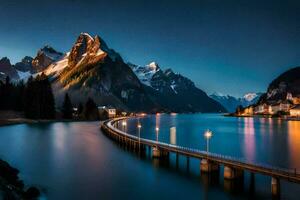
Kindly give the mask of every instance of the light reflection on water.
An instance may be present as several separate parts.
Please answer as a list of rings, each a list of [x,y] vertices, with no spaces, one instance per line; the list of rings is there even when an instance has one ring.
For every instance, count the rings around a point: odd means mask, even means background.
[[[220,115],[162,115],[164,114],[144,117],[139,119],[143,127],[141,131],[141,137],[151,139],[155,139],[155,127],[159,127],[159,140],[164,142],[205,150],[206,142],[203,136],[204,131],[208,129],[213,131],[213,136],[210,141],[210,150],[213,152],[245,159],[249,161],[264,163],[289,168],[300,168],[300,121],[290,121],[268,118],[249,118],[251,117],[240,118],[224,117]],[[128,119],[128,132],[137,135],[136,124],[136,119]]]
[[[288,142],[289,150],[290,166],[296,166],[299,170],[300,162],[300,122],[298,121],[290,121],[289,120],[287,130],[288,128]]]
[[[220,174],[200,175],[199,160],[190,159],[190,164],[188,169],[186,157],[180,155],[177,165],[175,155],[171,154],[169,160],[158,160],[144,154],[140,156],[115,143],[101,133],[97,122],[78,122],[76,123],[58,123],[23,125],[19,125],[0,128],[0,157],[8,161],[21,171],[21,177],[27,184],[39,186],[49,199],[187,199],[270,199],[270,177],[255,175],[255,180],[250,179],[249,174],[245,173],[245,180],[241,182],[223,181],[222,168]],[[170,115],[150,116],[140,119],[142,126],[141,132],[142,137],[155,139],[155,127],[159,124],[159,139],[163,141],[205,150],[206,142],[203,136],[204,131],[208,129],[212,130],[214,134],[210,141],[210,151],[239,157],[290,168],[296,167],[300,169],[299,155],[300,151],[299,122],[288,122],[283,120],[255,118],[237,118],[223,117],[219,115],[201,115]],[[282,195],[284,199],[298,199],[300,192],[300,186],[282,181]],[[133,134],[138,134],[136,119],[130,119],[124,128]]]
[[[245,118],[244,119],[244,136],[245,134],[244,141],[244,145],[246,154],[245,156],[248,161],[255,161],[255,153],[254,155],[255,149],[255,136],[254,119],[252,118],[247,118],[249,117]]]

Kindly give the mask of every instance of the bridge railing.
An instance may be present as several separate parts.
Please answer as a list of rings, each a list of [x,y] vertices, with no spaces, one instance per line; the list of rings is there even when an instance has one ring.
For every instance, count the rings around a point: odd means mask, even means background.
[[[109,128],[118,134],[136,141],[141,141],[139,142],[155,146],[159,146],[160,148],[164,148],[175,151],[182,151],[186,153],[193,154],[197,155],[201,157],[207,157],[210,159],[217,159],[224,162],[235,163],[237,163],[241,165],[247,165],[249,166],[263,169],[267,171],[278,172],[276,173],[286,174],[287,176],[300,177],[300,174],[294,169],[290,169],[278,167],[275,167],[271,165],[263,163],[255,162],[254,163],[242,158],[237,158],[232,156],[219,154],[214,153],[188,147],[181,146],[163,142],[138,137],[123,131],[122,131],[114,126],[115,122],[121,120],[119,119],[115,120],[109,121],[105,123]]]

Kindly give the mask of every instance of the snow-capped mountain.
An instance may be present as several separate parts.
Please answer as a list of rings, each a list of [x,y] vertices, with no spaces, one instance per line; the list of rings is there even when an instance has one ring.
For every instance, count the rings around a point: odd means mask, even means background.
[[[14,67],[19,71],[24,72],[30,72],[28,71],[32,72],[33,68],[32,70],[32,64],[33,58],[29,56],[25,56],[21,61],[16,63]]]
[[[135,110],[148,111],[155,108],[154,103],[149,99],[140,82],[128,65],[124,63],[120,55],[112,49],[111,50],[99,36],[92,37],[86,33],[81,33],[75,42],[69,53],[66,53],[64,57],[48,66],[44,72],[49,76],[53,78],[53,86],[56,91],[55,95],[58,100],[62,98],[67,90],[74,102],[85,102],[88,97],[92,97],[100,105],[110,105],[129,110]]]
[[[140,66],[129,64],[129,65],[145,87],[145,88],[153,101],[157,102],[165,108],[178,112],[225,112],[224,107],[206,95],[206,93],[196,87],[194,83],[189,79],[177,73],[174,73],[171,69],[167,69],[163,71],[156,62],[152,62],[145,66]]]
[[[55,50],[51,47],[48,45],[46,45],[38,51],[36,57],[33,58],[29,56],[25,56],[20,62],[18,62],[14,65],[11,64],[9,59],[7,57],[3,57],[0,61],[0,67],[1,77],[0,77],[3,81],[7,75],[8,76],[13,80],[11,81],[17,81],[21,79],[23,80],[27,80],[30,76],[40,72],[43,72],[47,67],[61,58],[63,54]]]
[[[18,79],[19,77],[17,71],[13,66],[10,61],[7,57],[2,57],[4,58],[0,59],[0,70],[2,78],[3,80],[3,77],[8,76],[12,79]]]
[[[254,104],[256,104],[259,99],[263,93],[249,93],[245,94],[242,98],[238,98],[241,100],[242,103],[242,106],[246,107],[247,106]]]
[[[40,72],[42,71],[51,64],[56,61],[60,59],[63,55],[63,53],[57,51],[48,45],[45,46],[39,50],[36,56],[32,61],[32,71],[35,72]]]
[[[131,63],[127,63],[132,69],[142,83],[148,86],[151,86],[151,80],[154,74],[160,70],[160,69],[157,63],[153,62],[151,62],[151,63],[145,66],[136,65]]]
[[[244,107],[254,104],[256,104],[262,94],[263,93],[248,93],[243,96],[244,97],[237,98],[229,95],[225,95],[218,93],[213,93],[210,97],[222,104],[229,112],[234,112],[239,105],[240,107],[240,105]]]
[[[98,36],[93,37],[86,33],[81,33],[69,51],[63,54],[48,46],[42,47],[34,58],[26,57],[14,66],[9,64],[10,74],[1,68],[6,69],[0,65],[0,76],[3,77],[14,73],[15,79],[25,79],[32,75],[43,73],[49,77],[52,82],[52,86],[56,100],[57,105],[60,105],[65,93],[68,92],[74,104],[86,101],[88,97],[92,97],[98,105],[110,105],[132,111],[148,111],[155,112],[159,111],[172,112],[224,112],[225,110],[223,106],[211,98],[204,92],[195,86],[193,82],[180,74],[174,73],[171,69],[163,70],[155,62],[151,62],[149,65],[143,66],[125,63],[119,53],[108,47],[104,40]]]

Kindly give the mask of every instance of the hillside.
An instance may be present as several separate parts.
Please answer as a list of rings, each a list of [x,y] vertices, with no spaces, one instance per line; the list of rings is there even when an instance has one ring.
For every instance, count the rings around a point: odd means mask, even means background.
[[[273,103],[282,100],[286,100],[288,97],[289,99],[296,98],[300,98],[300,67],[295,67],[283,73],[273,80],[268,87],[267,92],[263,95],[259,101],[260,104],[265,103]]]

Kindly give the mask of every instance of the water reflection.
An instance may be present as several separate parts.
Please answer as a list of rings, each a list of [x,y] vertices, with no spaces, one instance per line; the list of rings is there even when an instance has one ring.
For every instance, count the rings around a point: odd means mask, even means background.
[[[247,160],[253,161],[255,158],[255,135],[254,120],[255,119],[246,117],[245,119],[244,117],[244,145],[246,157]]]
[[[199,169],[199,161],[191,159],[188,168],[186,158],[182,156],[176,163],[176,155],[170,155],[170,160],[165,160],[152,159],[148,148],[140,154],[124,151],[125,146],[118,147],[118,145],[99,132],[99,124],[90,122],[64,124],[60,123],[44,126],[14,126],[1,128],[0,153],[6,159],[19,168],[25,182],[32,185],[41,184],[47,188],[49,199],[80,199],[84,197],[91,199],[147,199],[186,199],[188,194],[190,199],[204,198],[211,199],[270,199],[270,177],[255,175],[255,179],[246,175],[243,183],[223,181],[222,168],[219,175],[212,177],[201,173]],[[238,155],[242,157],[252,157],[257,161],[265,162],[276,165],[281,164],[285,167],[300,167],[299,157],[300,149],[300,122],[294,122],[280,121],[281,125],[277,125],[278,120],[272,119],[273,133],[269,134],[269,119],[247,118],[225,118],[221,116],[213,117],[209,115],[179,115],[175,117],[161,115],[146,119],[141,119],[143,136],[150,138],[154,136],[154,130],[158,119],[162,136],[165,136],[167,142],[180,144],[205,149],[205,140],[202,132],[208,129],[214,130],[214,137],[211,144],[213,152],[229,155]],[[292,185],[282,181],[283,199],[296,199],[300,191],[299,185]],[[128,129],[136,130],[137,121],[128,119]],[[255,192],[254,197],[249,197],[249,193]],[[122,123],[119,123],[120,129],[122,129]],[[177,192],[170,192],[175,188]],[[186,174],[186,169],[191,170]],[[131,133],[135,131],[127,130]],[[174,127],[173,131],[169,128]],[[237,129],[237,120],[239,124]]]
[[[297,165],[299,170],[300,170],[299,165],[300,167],[300,161],[299,157],[300,153],[300,122],[298,121],[289,121],[288,124],[288,134],[289,150],[290,162],[290,166],[296,167]]]
[[[170,130],[170,143],[174,145],[176,145],[176,127],[171,127]]]

